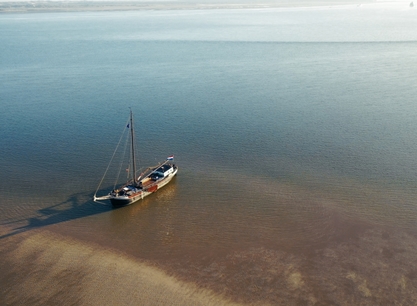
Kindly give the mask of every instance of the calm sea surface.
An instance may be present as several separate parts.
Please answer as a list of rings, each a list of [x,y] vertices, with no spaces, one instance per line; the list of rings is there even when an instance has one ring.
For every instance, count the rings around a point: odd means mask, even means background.
[[[163,11],[84,13],[0,14],[0,224],[9,227],[9,235],[41,227],[119,250],[162,267],[214,290],[221,285],[226,293],[250,301],[276,301],[269,295],[241,289],[257,281],[239,275],[257,273],[256,267],[232,264],[239,254],[259,254],[258,262],[267,265],[267,258],[275,258],[298,267],[306,285],[309,279],[337,282],[340,271],[334,267],[326,273],[319,258],[327,250],[353,257],[340,247],[359,237],[368,237],[366,251],[359,242],[355,257],[365,256],[355,269],[369,265],[365,255],[381,249],[382,233],[406,233],[413,242],[417,227],[417,10],[405,6],[386,9],[369,6],[336,8],[296,9]],[[112,210],[109,204],[94,203],[91,199],[106,168],[129,114],[129,106],[134,111],[140,167],[148,167],[174,153],[179,175],[171,184],[143,201],[122,209]],[[223,268],[224,278],[214,273],[213,263]],[[415,257],[403,262],[397,258],[396,265],[415,263]],[[103,186],[110,189],[114,181],[111,177]],[[388,256],[384,262],[389,266],[393,257]],[[313,292],[324,292],[328,289],[314,288]],[[338,298],[327,295],[330,304]],[[415,278],[410,277],[409,284],[415,284]],[[260,282],[259,287],[273,285]]]

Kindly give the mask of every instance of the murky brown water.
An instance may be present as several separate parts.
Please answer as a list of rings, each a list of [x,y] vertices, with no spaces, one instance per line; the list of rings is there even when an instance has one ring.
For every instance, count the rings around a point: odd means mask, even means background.
[[[7,301],[37,303],[41,301],[52,304],[56,299],[48,293],[39,293],[39,301],[30,295],[23,299],[13,298],[21,284],[18,276],[23,273],[36,278],[23,285],[30,291],[44,291],[35,286],[37,275],[46,275],[51,282],[51,275],[61,280],[56,293],[62,298],[82,303],[88,302],[90,297],[86,292],[79,299],[77,283],[88,281],[84,269],[92,273],[91,281],[101,283],[100,277],[112,278],[102,286],[114,287],[114,282],[124,282],[124,276],[134,282],[142,281],[130,272],[116,268],[101,275],[96,270],[105,269],[94,261],[110,261],[106,266],[118,265],[117,252],[132,257],[137,264],[162,269],[164,277],[173,276],[173,281],[186,288],[190,283],[201,304],[210,304],[203,296],[214,294],[218,298],[217,303],[231,303],[306,305],[399,304],[412,305],[417,299],[417,259],[415,255],[417,248],[417,236],[412,227],[416,216],[404,212],[400,213],[391,206],[397,201],[404,203],[408,200],[404,193],[394,196],[393,191],[375,190],[362,186],[355,189],[360,194],[367,194],[352,203],[336,188],[330,193],[258,179],[208,177],[197,182],[192,174],[178,176],[169,186],[143,201],[122,209],[113,210],[50,225],[3,238],[2,254],[7,258],[14,257],[15,249],[26,247],[25,236],[33,241],[19,264],[8,264],[12,258],[5,261],[1,270],[9,271],[8,277],[3,279],[9,289],[4,292]],[[62,243],[57,251],[53,241],[30,233],[42,232],[42,228],[90,245],[89,254],[79,255],[71,242]],[[182,293],[174,298],[191,305],[194,298]],[[86,261],[82,268],[67,261],[62,262],[63,257],[74,258],[77,262]],[[52,270],[41,271],[44,264],[62,269],[59,275]],[[102,248],[111,250],[98,259],[94,253]],[[72,289],[66,289],[67,294],[59,295],[65,283],[74,284]],[[41,255],[48,257],[33,265],[33,259]],[[387,203],[385,209],[371,203],[381,203],[384,198]],[[120,292],[111,290],[110,298],[116,299]],[[188,196],[199,193],[199,199]],[[92,304],[97,303],[96,297],[91,297]],[[187,201],[186,212],[181,206]],[[65,209],[58,214],[67,214]],[[367,209],[362,208],[369,202]]]

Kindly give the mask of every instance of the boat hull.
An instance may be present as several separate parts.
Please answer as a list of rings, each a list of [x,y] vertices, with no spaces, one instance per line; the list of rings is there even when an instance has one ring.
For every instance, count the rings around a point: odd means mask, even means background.
[[[126,206],[134,203],[138,201],[155,192],[166,185],[174,178],[178,171],[178,168],[176,168],[175,171],[168,176],[162,179],[151,186],[149,188],[145,188],[136,194],[135,194],[131,196],[119,196],[111,197],[109,198],[112,205],[115,208]]]

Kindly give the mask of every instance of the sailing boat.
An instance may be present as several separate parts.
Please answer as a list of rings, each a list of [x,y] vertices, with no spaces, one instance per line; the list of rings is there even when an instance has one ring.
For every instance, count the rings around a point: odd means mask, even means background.
[[[147,168],[144,173],[137,177],[136,172],[135,150],[134,141],[133,115],[131,109],[129,122],[126,127],[130,129],[130,138],[131,158],[132,172],[128,167],[127,171],[132,173],[132,177],[128,178],[127,182],[120,187],[114,189],[107,195],[98,197],[97,193],[110,165],[110,163],[98,187],[94,196],[94,201],[109,200],[113,207],[125,206],[133,203],[155,192],[170,182],[177,173],[179,168],[174,164],[173,165],[174,155],[170,156],[163,162],[154,167]]]

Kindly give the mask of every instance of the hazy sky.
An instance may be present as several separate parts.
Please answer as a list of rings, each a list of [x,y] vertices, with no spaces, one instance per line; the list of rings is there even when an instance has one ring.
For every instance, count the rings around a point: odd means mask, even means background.
[[[287,4],[310,3],[314,4],[317,3],[345,3],[352,2],[350,3],[372,2],[376,2],[385,1],[394,2],[405,1],[403,0],[0,0],[0,2],[36,2],[40,1],[43,2],[47,1],[49,2],[53,1],[57,2],[66,1],[75,1],[79,2],[86,1],[100,1],[123,2],[131,1],[134,2],[141,2],[154,3],[165,2],[188,3],[199,3],[203,4],[218,3],[226,4],[230,3],[259,4],[266,3]]]

